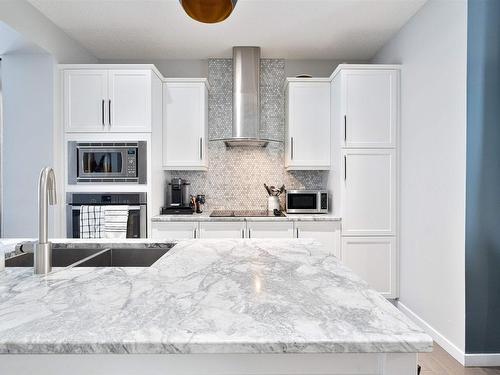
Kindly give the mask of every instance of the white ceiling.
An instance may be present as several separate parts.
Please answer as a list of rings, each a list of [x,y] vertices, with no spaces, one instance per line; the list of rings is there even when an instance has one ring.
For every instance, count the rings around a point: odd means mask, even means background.
[[[79,42],[99,59],[202,59],[210,57],[230,57],[231,47],[237,45],[261,45],[263,57],[281,57],[291,59],[369,60],[392,37],[427,0],[239,0],[235,10],[230,18],[224,22],[213,25],[201,24],[191,19],[185,14],[177,0],[28,0],[39,10],[73,38]]]

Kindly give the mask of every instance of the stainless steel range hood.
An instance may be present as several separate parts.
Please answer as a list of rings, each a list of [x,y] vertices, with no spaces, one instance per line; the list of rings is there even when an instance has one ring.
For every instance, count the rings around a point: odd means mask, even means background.
[[[227,147],[246,146],[256,146],[265,147],[270,140],[260,138],[260,47],[233,47],[233,111],[232,138],[223,139]]]

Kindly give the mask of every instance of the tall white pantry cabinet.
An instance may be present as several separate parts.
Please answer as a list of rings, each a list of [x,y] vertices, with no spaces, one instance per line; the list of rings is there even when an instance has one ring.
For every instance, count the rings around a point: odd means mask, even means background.
[[[399,96],[400,70],[398,66],[376,65],[340,65],[332,76],[331,92],[332,152],[330,190],[334,192],[333,201],[333,212],[342,217],[342,233],[341,256],[342,261],[364,279],[375,289],[388,298],[398,298],[398,166],[399,150],[398,137],[400,117],[400,100]]]

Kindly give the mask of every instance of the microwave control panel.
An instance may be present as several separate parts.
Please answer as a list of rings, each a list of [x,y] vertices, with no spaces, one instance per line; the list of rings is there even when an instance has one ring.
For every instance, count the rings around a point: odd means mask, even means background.
[[[127,176],[130,177],[136,177],[137,175],[137,149],[135,148],[129,148],[127,151],[127,159],[126,166]]]
[[[326,193],[321,193],[321,210],[327,210],[328,208],[328,194]]]

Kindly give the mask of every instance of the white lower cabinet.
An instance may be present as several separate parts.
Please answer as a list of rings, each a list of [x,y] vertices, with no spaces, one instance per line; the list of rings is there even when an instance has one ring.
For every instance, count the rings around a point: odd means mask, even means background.
[[[215,239],[240,238],[240,239],[245,237],[246,227],[244,221],[239,221],[231,222],[223,221],[219,222],[215,221],[209,222],[200,222],[199,238],[206,239]]]
[[[340,258],[341,241],[340,222],[334,221],[309,222],[301,221],[297,221],[295,224],[295,238],[311,238],[316,240],[322,244],[325,251],[329,254]]]
[[[187,239],[192,239],[197,237],[198,226],[198,222],[152,222],[152,238],[159,239],[176,239],[180,240]]]
[[[341,258],[343,263],[350,268],[373,288],[387,298],[395,298],[398,296],[397,283],[397,246],[395,237],[342,237],[342,245]]]
[[[263,238],[286,238],[290,239],[293,238],[293,222],[263,222],[259,221],[257,222],[247,222],[247,238],[254,238],[258,239]]]

